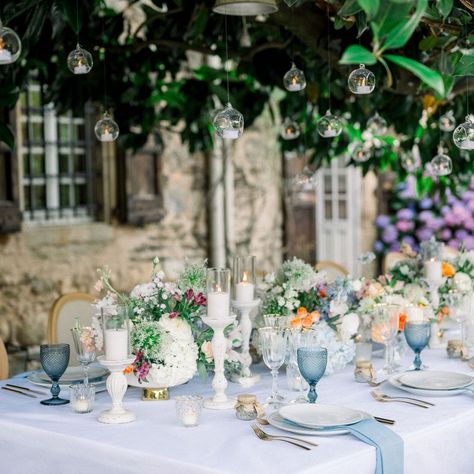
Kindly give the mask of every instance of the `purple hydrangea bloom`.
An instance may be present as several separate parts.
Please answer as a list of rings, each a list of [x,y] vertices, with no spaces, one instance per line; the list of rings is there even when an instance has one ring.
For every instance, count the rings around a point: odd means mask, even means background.
[[[460,243],[459,241],[455,239],[451,239],[448,243],[448,246],[457,250],[459,247]]]
[[[409,220],[413,219],[415,215],[414,211],[408,208],[403,208],[398,211],[396,215],[398,219]]]
[[[399,220],[396,224],[396,228],[401,232],[408,232],[414,229],[414,225],[415,225],[413,220]]]
[[[432,220],[434,217],[434,215],[432,211],[431,211],[426,210],[419,213],[418,218],[421,222],[426,222]]]
[[[451,208],[450,207],[445,205],[445,206],[442,207],[440,213],[444,216],[450,213],[451,212]]]
[[[390,224],[390,217],[382,214],[377,217],[375,222],[377,227],[382,228],[384,228]]]
[[[426,198],[421,199],[419,203],[420,208],[426,210],[426,209],[430,209],[433,205],[433,201],[429,198],[425,197]]]
[[[432,229],[430,230],[436,231],[443,227],[444,223],[444,220],[441,218],[434,218],[426,222],[426,224],[427,228]]]
[[[398,232],[395,226],[391,225],[388,225],[384,230],[382,234],[382,239],[385,243],[390,244],[391,244],[397,240],[398,236]]]
[[[389,250],[392,252],[396,252],[400,251],[400,246],[398,242],[395,242],[390,245]]]
[[[471,235],[471,236],[466,237],[464,240],[464,245],[467,251],[468,250],[474,250],[474,236]]]
[[[384,250],[384,244],[380,240],[376,240],[374,244],[374,248],[375,252],[380,253]]]
[[[452,233],[450,229],[448,228],[444,228],[440,233],[440,237],[443,241],[447,241],[452,238]]]
[[[465,240],[468,236],[469,235],[467,231],[463,229],[457,229],[455,233],[455,238],[462,241],[463,240]]]
[[[412,247],[414,246],[416,241],[415,240],[413,236],[409,235],[402,237],[402,242],[403,242],[411,246]]]
[[[416,235],[418,239],[420,242],[423,241],[428,240],[433,236],[433,232],[432,230],[425,227],[423,228],[421,228],[416,231]]]
[[[474,231],[474,217],[472,217],[468,219],[464,222],[464,228],[467,230],[472,231],[470,232]]]

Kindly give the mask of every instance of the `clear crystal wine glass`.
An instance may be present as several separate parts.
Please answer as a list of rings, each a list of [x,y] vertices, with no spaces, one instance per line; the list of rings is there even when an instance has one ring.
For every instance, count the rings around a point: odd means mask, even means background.
[[[277,314],[267,314],[263,316],[265,327],[278,328],[283,329],[288,328],[290,324],[290,320],[288,316]]]
[[[278,372],[285,360],[287,344],[287,337],[285,329],[265,327],[259,329],[259,336],[262,343],[263,360],[267,367],[271,370],[272,378],[272,394],[267,400],[267,406],[275,409],[279,407],[283,404],[283,398],[278,392]]]
[[[327,366],[327,349],[319,347],[301,347],[297,349],[297,354],[298,366],[301,374],[308,383],[310,387],[308,394],[308,399],[309,403],[316,403],[317,395],[315,387],[324,374]]]
[[[59,380],[64,373],[69,363],[70,349],[69,344],[54,344],[50,345],[40,345],[40,360],[44,371],[51,379],[53,383],[51,389],[52,398],[45,400],[43,400],[39,403],[46,405],[61,405],[69,403],[69,400],[62,399],[58,396],[60,392]]]
[[[420,355],[421,351],[425,348],[429,341],[431,330],[430,332],[431,324],[427,321],[425,322],[415,323],[405,322],[404,332],[406,340],[411,349],[415,352],[415,358],[411,370],[421,370],[422,364]]]
[[[455,290],[451,290],[445,297],[450,311],[451,318],[459,324],[461,335],[461,340],[464,345],[465,342],[465,331],[466,313],[469,306],[470,298],[470,294],[463,292]]]
[[[394,363],[394,344],[399,326],[399,318],[402,311],[401,306],[392,304],[381,304],[375,309],[373,323],[373,328],[383,341],[385,345],[385,364],[382,370],[383,373],[388,374],[395,372],[397,367]]]
[[[89,365],[96,359],[96,350],[95,339],[91,327],[77,325],[73,328],[71,330],[76,352],[76,357],[78,361],[82,366],[84,371],[84,385],[89,385],[89,379],[88,374]]]

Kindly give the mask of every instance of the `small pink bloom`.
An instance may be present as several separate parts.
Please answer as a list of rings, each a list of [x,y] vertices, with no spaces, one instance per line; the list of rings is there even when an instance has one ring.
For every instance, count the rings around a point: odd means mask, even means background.
[[[169,315],[170,319],[173,319],[179,316],[180,314],[180,313],[176,311],[171,311]]]
[[[95,283],[94,287],[95,291],[100,292],[103,290],[104,286],[102,278],[101,278]]]

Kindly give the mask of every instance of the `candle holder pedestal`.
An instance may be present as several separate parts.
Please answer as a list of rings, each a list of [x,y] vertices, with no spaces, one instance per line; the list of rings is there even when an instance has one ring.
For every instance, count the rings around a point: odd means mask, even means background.
[[[126,376],[123,374],[123,370],[135,360],[135,357],[124,360],[116,361],[111,361],[107,360],[103,357],[98,357],[97,359],[99,363],[109,369],[111,373],[108,377],[106,383],[107,390],[112,399],[112,408],[101,412],[97,420],[102,423],[113,424],[126,423],[135,421],[136,415],[131,411],[123,408],[122,401],[127,389],[128,385]]]
[[[225,375],[224,364],[227,345],[224,333],[224,329],[235,321],[235,315],[231,315],[227,317],[217,319],[213,319],[206,317],[202,318],[203,322],[213,329],[214,333],[211,343],[215,367],[214,371],[215,373],[212,383],[214,394],[213,398],[205,400],[204,407],[210,409],[216,409],[216,410],[233,408],[235,404],[235,399],[229,399],[225,393],[228,383]]]
[[[251,333],[255,315],[251,315],[252,311],[260,305],[260,300],[256,299],[249,302],[240,302],[236,300],[232,301],[232,306],[238,310],[240,314],[240,327],[242,335],[242,358],[243,366],[241,375],[236,375],[232,377],[232,381],[240,384],[245,387],[251,387],[260,380],[260,376],[252,374],[250,367],[252,360],[249,350]]]

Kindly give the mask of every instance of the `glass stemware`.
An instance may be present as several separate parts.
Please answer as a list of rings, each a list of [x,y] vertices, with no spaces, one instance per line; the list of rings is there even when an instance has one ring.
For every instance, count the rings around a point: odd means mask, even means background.
[[[290,325],[290,318],[291,317],[278,314],[266,314],[263,316],[264,322],[266,327],[284,329],[289,327]]]
[[[317,383],[321,379],[325,372],[327,364],[327,349],[318,347],[301,347],[297,349],[297,356],[298,366],[301,374],[308,383],[310,387],[308,394],[308,399],[309,403],[316,403],[317,395],[315,388]]]
[[[385,345],[385,364],[381,371],[387,375],[394,372],[398,369],[394,362],[394,345],[399,326],[399,318],[402,311],[400,306],[391,304],[381,304],[375,309],[372,331],[382,340]]]
[[[406,340],[411,349],[415,352],[415,358],[413,364],[412,370],[421,370],[422,366],[421,357],[420,358],[421,351],[425,348],[429,341],[431,332],[430,330],[431,326],[428,321],[424,322],[414,323],[406,322],[405,325],[404,332]]]
[[[84,371],[84,386],[89,384],[88,372],[89,366],[96,358],[96,348],[95,341],[91,327],[84,326],[80,326],[80,324],[76,324],[76,327],[72,328],[71,330],[76,352],[76,357],[78,361],[82,366]]]
[[[287,336],[284,329],[269,327],[259,328],[259,336],[262,343],[263,360],[266,366],[271,370],[272,378],[272,394],[267,400],[267,406],[274,408],[280,407],[283,403],[283,398],[278,392],[278,372],[285,360],[287,344]]]
[[[454,290],[449,292],[446,296],[446,301],[448,305],[450,312],[451,318],[459,324],[461,336],[461,340],[464,346],[466,340],[466,333],[465,329],[466,317],[466,313],[468,313],[471,299],[471,295],[466,292],[463,292]]]
[[[61,405],[69,403],[69,400],[62,399],[58,396],[60,392],[59,380],[64,373],[69,363],[70,349],[69,344],[54,344],[50,345],[40,345],[40,358],[42,367],[45,372],[51,379],[53,383],[51,389],[52,398],[46,400],[42,400],[40,403],[44,405]]]

